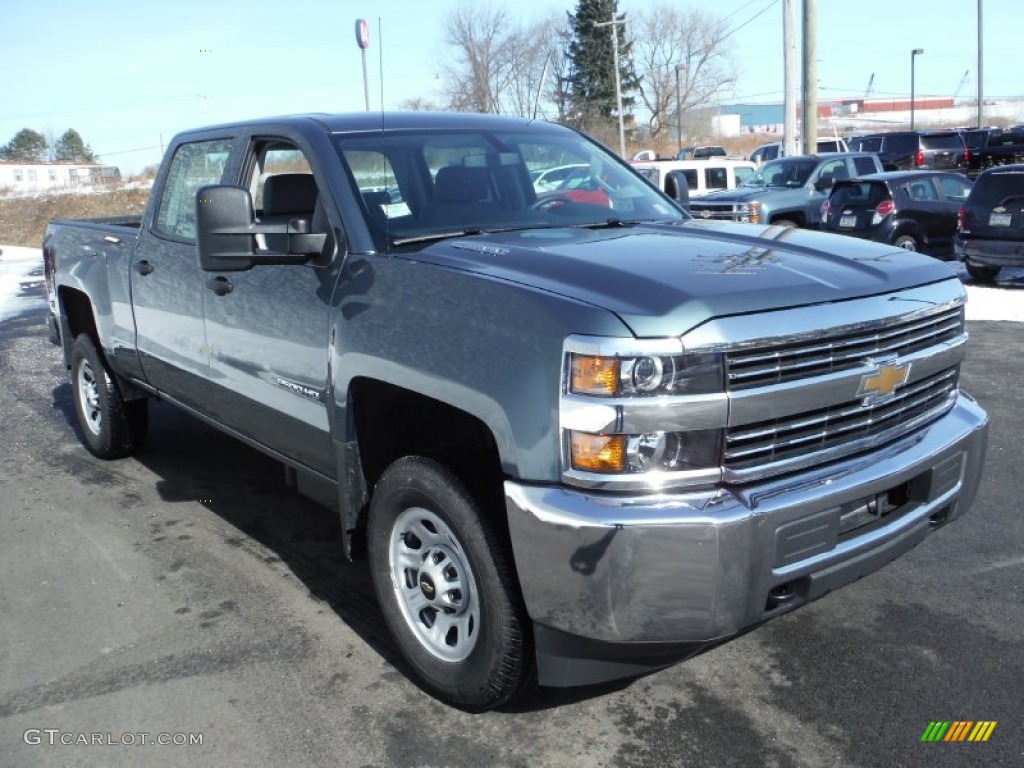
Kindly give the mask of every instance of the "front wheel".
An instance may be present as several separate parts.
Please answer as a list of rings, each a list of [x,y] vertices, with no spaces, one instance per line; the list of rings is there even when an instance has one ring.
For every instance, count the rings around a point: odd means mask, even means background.
[[[771,225],[780,227],[788,229],[793,228],[797,228],[797,223],[791,219],[780,218],[771,221]]]
[[[116,382],[90,336],[81,334],[75,338],[71,352],[71,382],[76,413],[83,432],[87,449],[99,458],[108,459],[121,458],[130,455],[140,448],[145,441],[148,425],[147,401],[143,399],[127,402],[123,399]]]
[[[981,283],[993,283],[1000,269],[999,267],[995,267],[979,265],[968,261],[966,264],[966,268],[970,276],[975,280]]]
[[[528,623],[521,605],[510,556],[482,507],[456,475],[433,459],[408,456],[390,465],[377,483],[371,504],[367,533],[369,557],[378,600],[398,647],[421,681],[436,697],[468,711],[482,711],[504,704],[519,692],[530,673],[532,661]]]

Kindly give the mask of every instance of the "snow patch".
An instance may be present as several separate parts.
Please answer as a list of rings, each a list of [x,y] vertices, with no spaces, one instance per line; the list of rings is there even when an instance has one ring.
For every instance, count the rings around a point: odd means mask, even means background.
[[[42,249],[12,246],[0,246],[0,321],[34,310],[45,308],[47,304],[44,295],[24,295],[44,283]]]

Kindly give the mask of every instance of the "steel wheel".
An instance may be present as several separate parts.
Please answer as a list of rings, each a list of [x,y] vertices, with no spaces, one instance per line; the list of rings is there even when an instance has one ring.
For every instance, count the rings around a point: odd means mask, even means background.
[[[894,240],[894,245],[902,249],[914,252],[918,251],[918,245],[916,240],[913,236],[907,235],[903,235]]]
[[[476,713],[505,703],[522,691],[532,676],[533,658],[530,627],[515,576],[512,554],[493,524],[500,512],[499,500],[480,487],[472,494],[458,474],[433,458],[408,455],[392,463],[375,483],[367,524],[367,549],[377,598],[392,635],[412,673],[439,699]]]
[[[72,343],[70,380],[75,409],[86,446],[97,457],[105,459],[120,458],[132,454],[142,446],[146,437],[148,422],[147,400],[143,398],[130,401],[124,401],[117,381],[89,334],[79,334]]]
[[[77,379],[80,401],[82,405],[83,426],[95,435],[100,435],[103,426],[102,411],[100,404],[100,395],[95,373],[88,360],[83,360],[78,368]]]
[[[426,651],[441,661],[458,662],[467,658],[475,647],[480,623],[480,610],[478,592],[473,574],[468,565],[462,544],[448,526],[434,512],[415,506],[402,512],[393,524],[390,537],[389,560],[393,590],[406,622],[416,638]]]

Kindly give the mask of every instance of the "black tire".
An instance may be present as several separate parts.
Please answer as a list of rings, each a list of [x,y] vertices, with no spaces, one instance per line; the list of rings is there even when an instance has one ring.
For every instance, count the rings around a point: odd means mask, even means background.
[[[797,228],[798,224],[794,221],[789,219],[783,218],[771,220],[771,226],[778,226],[784,228]]]
[[[1000,270],[1000,267],[995,267],[979,265],[968,261],[964,264],[970,276],[975,280],[981,283],[993,283]]]
[[[893,245],[899,248],[914,252],[919,252],[919,245],[917,241],[913,236],[905,234],[897,237],[893,243]]]
[[[531,633],[519,593],[510,553],[480,505],[457,475],[433,459],[410,455],[389,465],[376,485],[371,503],[367,532],[368,553],[378,600],[398,647],[424,686],[436,697],[466,711],[479,712],[508,703],[531,677],[533,660]]]
[[[96,456],[103,459],[121,458],[132,454],[143,446],[148,429],[148,404],[146,399],[125,402],[114,378],[89,335],[81,334],[76,337],[71,350],[71,384],[75,408],[87,449]]]

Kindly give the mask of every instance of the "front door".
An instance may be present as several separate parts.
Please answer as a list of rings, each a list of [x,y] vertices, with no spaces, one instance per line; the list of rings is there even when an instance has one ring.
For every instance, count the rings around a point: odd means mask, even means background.
[[[210,404],[214,418],[242,434],[330,477],[335,474],[328,419],[328,371],[331,298],[342,260],[335,258],[327,266],[291,265],[258,265],[244,272],[204,273],[213,287],[204,287],[205,336],[210,350],[210,375],[216,394]],[[311,195],[298,193],[305,184],[287,183],[276,188],[288,195],[273,194],[273,211],[264,194],[269,177],[287,174],[294,183],[298,174],[312,174],[308,160],[295,144],[283,139],[254,139],[242,182],[252,190],[257,217],[264,219],[283,217],[313,218],[316,188]],[[276,251],[284,248],[278,238],[269,235],[260,245]],[[333,248],[333,236],[329,235],[327,248]]]

